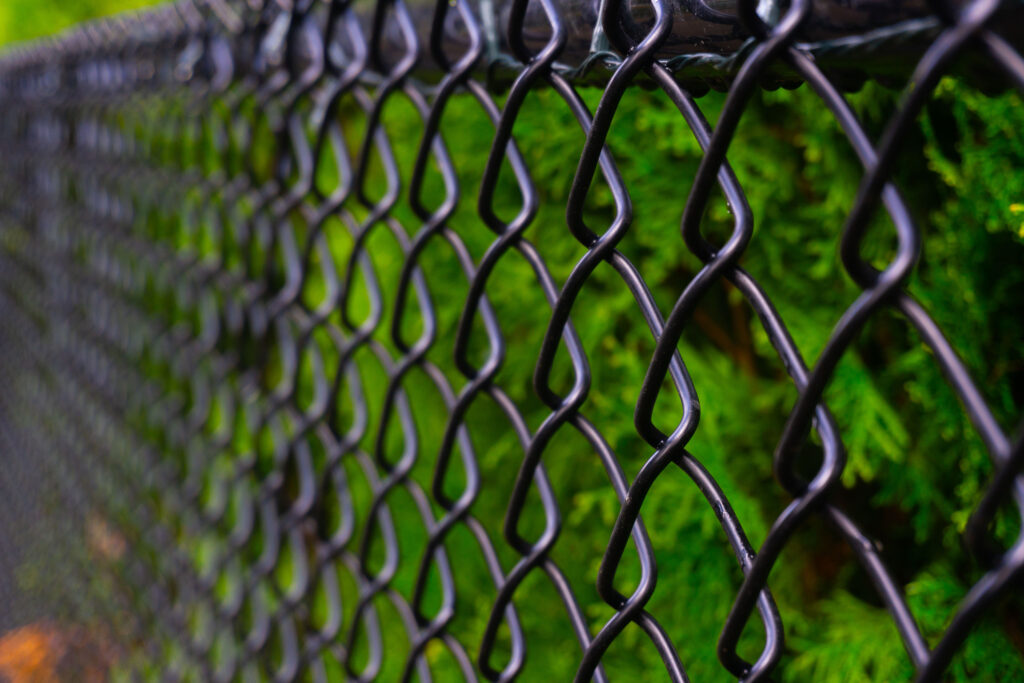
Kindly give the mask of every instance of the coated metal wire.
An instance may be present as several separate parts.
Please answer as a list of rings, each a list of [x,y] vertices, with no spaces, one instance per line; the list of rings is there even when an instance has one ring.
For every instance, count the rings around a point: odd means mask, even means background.
[[[379,0],[368,13],[343,0],[194,0],[83,27],[69,36],[19,50],[0,60],[0,359],[1,539],[5,574],[38,551],[63,554],[46,579],[51,600],[103,615],[140,670],[202,680],[375,680],[399,658],[400,680],[433,680],[440,650],[465,680],[514,680],[533,646],[521,622],[540,575],[553,587],[578,644],[576,680],[606,680],[603,656],[632,624],[656,647],[670,680],[687,681],[685,652],[647,607],[656,589],[655,547],[640,514],[647,496],[668,469],[685,472],[712,510],[743,574],[716,648],[723,669],[741,681],[768,680],[785,649],[783,618],[772,597],[769,578],[789,540],[814,517],[827,521],[849,546],[893,620],[920,681],[940,681],[973,626],[1024,574],[1024,535],[1009,548],[993,548],[988,530],[1001,504],[1024,512],[1024,445],[1005,433],[943,332],[904,286],[920,255],[920,231],[892,179],[902,139],[955,57],[972,50],[1024,92],[1024,59],[992,26],[1007,2],[930,3],[937,34],[914,68],[907,94],[874,144],[843,95],[798,37],[817,10],[811,0],[796,0],[762,13],[752,0],[735,4],[749,43],[732,58],[728,98],[714,127],[659,53],[672,32],[672,14],[664,0],[650,0],[651,23],[639,40],[623,27],[620,2],[601,3],[600,27],[611,62],[599,105],[591,112],[561,60],[568,33],[558,2],[537,0],[549,27],[543,48],[531,49],[523,38],[529,0],[510,2],[503,64],[517,64],[509,90],[497,96],[479,68],[495,61],[489,4],[439,0],[425,45],[404,0]],[[864,324],[885,309],[903,315],[932,353],[992,457],[995,474],[964,535],[985,570],[937,642],[928,644],[877,546],[832,498],[846,462],[842,436],[822,393]],[[864,166],[863,180],[841,235],[842,265],[863,292],[838,320],[819,358],[809,367],[766,291],[738,263],[751,241],[754,218],[726,155],[751,94],[780,65],[801,78],[830,110]],[[761,325],[799,395],[773,452],[774,472],[790,499],[754,548],[722,489],[688,445],[698,428],[699,400],[679,344],[699,301],[723,281],[737,289]],[[682,244],[704,264],[663,316],[638,266],[617,249],[633,223],[629,191],[605,142],[626,89],[641,80],[665,93],[705,152],[682,215]],[[592,385],[588,350],[573,324],[577,301],[597,268],[614,268],[649,328],[654,350],[636,403],[635,430],[651,449],[643,466],[629,472],[587,412]],[[595,631],[553,550],[562,539],[563,515],[544,454],[567,431],[586,441],[619,501],[595,585],[614,615]],[[568,233],[585,251],[562,283],[525,232],[534,225],[540,198],[516,124],[528,94],[540,86],[556,92],[585,135],[565,211]],[[548,417],[533,428],[499,379],[510,340],[488,295],[502,262],[524,260],[550,308],[532,383]],[[473,98],[495,129],[474,208],[494,237],[478,259],[450,223],[467,198],[440,129],[453,98]],[[496,406],[519,462],[513,482],[487,481],[477,450],[492,431],[471,417],[482,401]],[[438,315],[423,254],[444,247],[466,289],[458,322],[446,330]],[[423,125],[409,181],[403,184],[384,111],[397,98],[411,103]],[[882,269],[861,257],[868,225],[875,211],[886,211],[895,228],[896,256]],[[453,541],[469,538],[492,583],[465,595]],[[726,197],[735,225],[720,245],[701,233],[701,216],[718,190]],[[383,234],[403,255],[390,299],[370,252]],[[477,642],[466,642],[457,629],[458,602],[484,595],[487,607]],[[615,215],[608,225],[588,224],[584,207],[597,181],[610,189]],[[423,381],[446,417],[438,443],[421,440]],[[476,515],[480,496],[499,496],[508,508],[499,540]],[[4,579],[8,626],[25,620],[36,609]],[[814,431],[821,448],[815,472],[798,475],[797,456]],[[655,403],[671,391],[681,406],[670,428],[655,425]],[[522,198],[513,212],[495,202],[503,167]],[[453,366],[442,367],[428,356],[441,334],[452,334]],[[739,654],[739,639],[756,619],[762,643],[752,657]],[[400,541],[409,524],[422,528],[424,547],[413,554]],[[336,263],[333,240],[340,231],[350,243],[344,262]],[[635,588],[623,592],[622,566],[639,566]],[[463,38],[457,55],[443,38],[454,22]],[[401,225],[397,203],[408,202],[418,225]],[[96,550],[119,568],[113,575],[96,570]],[[345,116],[365,121],[361,138],[345,131]],[[427,62],[441,78],[428,85],[416,77]],[[416,567],[411,585],[395,585],[402,566]],[[334,187],[317,182],[323,165],[333,165]],[[353,605],[341,596],[344,583],[355,586]],[[412,474],[424,465],[432,475],[426,484]],[[402,635],[381,625],[397,615]],[[60,549],[35,547],[56,537]]]

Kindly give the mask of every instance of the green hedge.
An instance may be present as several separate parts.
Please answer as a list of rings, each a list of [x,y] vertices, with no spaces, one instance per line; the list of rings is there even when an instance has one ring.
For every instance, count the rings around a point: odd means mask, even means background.
[[[876,316],[841,363],[826,393],[850,456],[837,500],[882,546],[884,559],[904,586],[926,636],[934,643],[961,597],[982,572],[963,550],[959,534],[992,473],[986,451],[926,347],[904,320],[888,312]],[[923,258],[910,287],[950,337],[1006,428],[1012,429],[1021,412],[1024,326],[1024,228],[1020,203],[1024,193],[1024,107],[1016,93],[991,98],[947,79],[904,146],[896,178],[923,232]],[[755,236],[741,264],[764,284],[809,362],[816,358],[838,318],[859,292],[838,261],[838,237],[860,181],[861,169],[832,116],[807,88],[755,96],[729,154],[757,220]],[[795,395],[758,322],[732,287],[718,286],[704,300],[680,347],[701,399],[701,423],[689,448],[718,478],[756,547],[787,500],[771,477],[771,454]],[[787,656],[780,670],[783,681],[904,680],[913,673],[891,620],[836,532],[815,520],[796,535],[770,582],[788,628]],[[700,266],[679,239],[680,213],[701,153],[667,98],[639,90],[625,97],[609,141],[630,190],[636,218],[620,249],[639,267],[664,312]],[[694,680],[725,680],[713,648],[740,577],[711,510],[681,473],[670,471],[656,485],[643,513],[658,554],[659,585],[648,609],[665,622]],[[602,266],[585,288],[572,319],[590,355],[594,390],[582,412],[600,427],[630,475],[650,453],[633,432],[631,412],[653,345],[631,297],[611,267]],[[564,511],[566,528],[553,556],[570,576],[596,628],[611,614],[592,589],[596,570],[617,507],[592,450],[566,428],[544,456]],[[564,228],[564,207],[583,134],[553,91],[539,91],[531,96],[515,131],[542,199],[540,212],[526,236],[537,245],[560,282],[585,251]],[[545,415],[528,385],[547,310],[526,263],[510,255],[488,289],[511,348],[498,382],[521,404],[534,428]],[[481,228],[472,207],[493,129],[468,97],[450,103],[442,129],[459,173],[465,202],[451,226],[479,258],[492,236]],[[1001,606],[971,637],[951,673],[952,680],[1006,680],[1021,668],[1020,604]],[[430,359],[450,367],[450,331],[459,313],[464,278],[441,246],[422,258],[442,327]],[[557,604],[535,615],[533,601],[524,616],[532,642],[562,642],[570,657],[533,650],[525,680],[568,680],[574,670],[575,649],[549,625],[567,626]],[[507,485],[520,452],[511,438],[489,439],[487,420],[502,421],[481,408],[471,424],[485,472],[497,486]],[[386,107],[385,124],[403,170],[410,170],[422,126],[412,107],[397,97]],[[610,673],[643,679],[631,666],[638,655],[651,673],[660,667],[657,655],[636,629],[629,629],[605,660]],[[899,95],[870,84],[850,99],[876,137]],[[588,201],[588,224],[599,230],[612,219],[611,192],[595,185]],[[880,216],[868,241],[869,256],[880,266],[892,255],[891,226]],[[370,246],[385,291],[401,255],[383,237]],[[705,231],[724,235],[732,221],[721,198],[708,209]],[[484,496],[475,511],[497,531],[505,500]],[[510,175],[499,191],[499,203],[511,217],[521,201]],[[1008,542],[1018,532],[1012,514],[997,524],[996,535]],[[713,121],[724,97],[712,93],[699,101]],[[664,425],[673,425],[679,407],[666,400],[658,412]],[[394,213],[411,233],[419,223],[403,203]],[[353,139],[360,139],[357,112],[348,111]],[[593,109],[601,93],[590,89],[583,94]],[[756,625],[749,628],[748,647],[759,643]],[[619,576],[637,575],[627,561]]]

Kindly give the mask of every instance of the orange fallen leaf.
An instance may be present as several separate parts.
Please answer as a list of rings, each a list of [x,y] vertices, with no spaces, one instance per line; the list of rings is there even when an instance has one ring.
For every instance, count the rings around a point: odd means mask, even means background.
[[[0,638],[0,677],[12,683],[57,683],[56,667],[57,661],[54,650],[56,636],[50,626],[31,625],[16,630]]]
[[[60,627],[50,622],[40,622],[17,629],[0,637],[0,683],[61,683],[62,681],[88,683],[105,681],[115,656],[110,644],[94,632],[78,626]]]

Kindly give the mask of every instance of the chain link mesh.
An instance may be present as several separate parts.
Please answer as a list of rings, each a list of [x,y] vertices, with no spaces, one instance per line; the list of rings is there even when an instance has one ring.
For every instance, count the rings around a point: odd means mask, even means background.
[[[902,140],[954,59],[967,50],[1024,90],[1024,60],[992,26],[1005,3],[983,0],[933,8],[934,33],[877,145],[799,36],[819,7],[807,0],[785,3],[766,24],[751,0],[736,3],[749,42],[731,60],[727,98],[715,125],[658,53],[672,31],[672,13],[658,0],[640,39],[618,22],[618,2],[602,3],[605,83],[594,111],[560,61],[568,32],[562,8],[551,0],[510,2],[505,67],[515,78],[499,87],[479,67],[494,62],[493,7],[464,0],[437,2],[425,43],[404,0],[359,8],[344,0],[193,1],[88,25],[63,38],[14,51],[0,61],[0,299],[1,603],[7,629],[51,612],[91,615],[94,656],[119,659],[135,672],[198,680],[516,679],[532,649],[551,645],[529,638],[528,612],[563,622],[575,637],[576,680],[606,680],[605,655],[621,639],[646,639],[672,681],[686,680],[687,651],[715,643],[678,643],[649,605],[657,587],[656,546],[640,514],[658,479],[682,471],[706,500],[741,571],[717,647],[723,672],[745,681],[767,680],[784,653],[783,616],[772,597],[769,578],[794,534],[817,518],[844,540],[890,615],[920,680],[940,681],[973,626],[1008,591],[1021,589],[1024,537],[1007,549],[993,547],[989,529],[1000,505],[1024,512],[1021,441],[1006,434],[945,335],[905,286],[920,256],[920,231],[892,179]],[[938,363],[992,457],[993,476],[963,535],[984,570],[937,641],[927,642],[879,548],[833,497],[847,463],[841,434],[823,394],[838,364],[864,326],[884,310],[903,316]],[[843,266],[862,292],[840,317],[817,359],[809,365],[766,290],[738,263],[752,242],[754,217],[726,155],[751,96],[781,66],[804,81],[829,109],[863,165],[863,179],[839,239]],[[702,297],[725,282],[738,293],[763,329],[797,397],[771,456],[777,483],[788,497],[754,548],[720,484],[689,445],[699,426],[698,389],[678,348]],[[645,282],[643,266],[618,249],[633,226],[629,190],[606,143],[619,103],[636,81],[663,92],[705,152],[682,211],[682,241],[662,247],[696,256],[702,264],[665,315]],[[647,450],[641,463],[620,455],[600,419],[590,360],[608,362],[573,325],[597,270],[610,268],[649,329],[652,347],[632,421]],[[576,240],[582,255],[564,274],[554,274],[533,231],[542,194],[531,175],[533,139],[516,125],[529,92],[548,88],[579,123],[581,148],[563,152],[576,161],[560,240]],[[551,475],[545,456],[566,435],[582,454],[572,468],[600,468],[616,498],[603,527],[603,558],[587,567],[564,532],[564,481]],[[480,192],[474,199],[441,132],[447,110],[468,100],[494,125],[492,145],[475,153]],[[550,310],[511,312],[492,300],[513,260]],[[530,397],[523,399],[507,354],[519,352],[515,330],[540,323]],[[888,263],[868,262],[862,248],[875,211],[889,215],[895,247]],[[414,155],[401,158],[386,109],[400,99],[419,121]],[[702,233],[702,216],[720,193],[730,208],[733,230],[713,239]],[[578,596],[583,571],[612,614],[597,626]],[[612,197],[611,221],[598,225],[586,207],[597,184]],[[527,46],[523,25],[528,7],[542,11],[549,30]],[[473,237],[451,227],[458,211],[477,212]],[[481,517],[486,500],[507,511],[500,530]],[[35,586],[24,586],[24,566],[45,565]],[[498,442],[503,465],[481,455]],[[458,320],[437,302],[458,299]],[[817,450],[812,468],[800,459],[807,447]]]

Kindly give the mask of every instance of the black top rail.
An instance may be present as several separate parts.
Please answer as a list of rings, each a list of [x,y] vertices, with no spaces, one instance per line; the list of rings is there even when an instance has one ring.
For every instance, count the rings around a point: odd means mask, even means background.
[[[793,39],[843,89],[857,88],[868,78],[899,86],[910,74],[910,69],[942,30],[944,24],[924,0],[814,0],[812,13],[795,34]],[[227,3],[189,1],[189,5],[169,6],[163,11],[121,15],[114,21],[82,26],[54,39],[11,49],[0,57],[0,70],[8,80],[34,74],[36,78],[55,79],[58,55],[74,61],[89,53],[123,54],[127,51],[171,47],[204,22],[224,22],[227,32],[252,30]],[[704,88],[726,89],[757,40],[739,14],[737,0],[679,0],[666,4],[670,29],[653,54],[681,83],[698,93]],[[562,47],[551,68],[575,82],[603,84],[623,60],[609,38],[609,31],[619,31],[636,45],[650,30],[654,21],[652,6],[644,2],[614,3],[607,0],[559,0],[551,5],[563,22]],[[509,43],[509,35],[516,34],[529,55],[538,53],[551,38],[551,25],[539,0],[528,4],[522,17],[512,21],[513,4],[485,0],[469,3],[477,20],[483,49],[474,67],[486,70],[492,86],[507,87],[524,64]],[[470,37],[462,14],[448,11],[434,35],[435,7],[427,0],[410,0],[406,6],[419,51],[415,75],[426,82],[435,82],[446,73],[436,57],[450,64],[470,48]],[[1013,46],[1024,44],[1024,3],[1008,2],[999,9],[994,31]],[[379,62],[369,72],[392,67],[388,56],[403,54],[402,29],[390,15],[381,26]],[[996,89],[1005,88],[1005,80],[970,53],[959,69],[980,85]],[[767,64],[760,78],[763,86],[796,85],[803,81],[799,73],[786,63]],[[273,51],[286,49],[268,40],[261,48],[241,40],[234,44],[236,63],[243,64],[247,56],[255,63],[256,54],[237,53],[238,48]],[[781,6],[774,0],[759,3],[756,12],[759,21],[777,19]],[[357,21],[365,34],[373,33],[371,11],[357,11]],[[122,75],[106,79],[111,87],[126,85]],[[346,35],[336,33],[337,48],[346,47]],[[187,62],[197,56],[195,45],[182,59]],[[950,2],[950,11],[956,11],[965,1]]]

